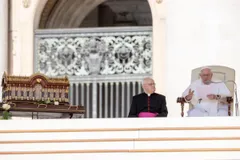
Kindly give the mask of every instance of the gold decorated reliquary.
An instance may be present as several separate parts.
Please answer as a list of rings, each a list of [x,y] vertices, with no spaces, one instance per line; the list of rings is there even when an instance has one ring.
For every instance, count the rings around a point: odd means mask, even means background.
[[[69,104],[68,93],[69,95],[69,81],[67,77],[59,78],[50,78],[42,74],[38,73],[33,74],[33,75],[28,77],[26,76],[13,76],[9,75],[5,72],[2,79],[2,99],[4,103],[11,102],[19,102],[24,101],[33,102],[37,102],[41,101],[44,102],[48,101],[53,102],[57,101],[64,104]]]

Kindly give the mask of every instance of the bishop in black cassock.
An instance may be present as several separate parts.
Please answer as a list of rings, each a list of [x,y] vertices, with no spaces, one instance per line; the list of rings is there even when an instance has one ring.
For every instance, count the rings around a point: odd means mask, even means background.
[[[145,78],[143,81],[143,85],[142,86],[144,90],[144,93],[139,94],[135,96],[132,98],[132,102],[129,114],[128,118],[129,117],[167,117],[168,113],[167,107],[166,104],[166,97],[160,94],[154,93],[155,91],[155,84],[153,79],[149,78]]]

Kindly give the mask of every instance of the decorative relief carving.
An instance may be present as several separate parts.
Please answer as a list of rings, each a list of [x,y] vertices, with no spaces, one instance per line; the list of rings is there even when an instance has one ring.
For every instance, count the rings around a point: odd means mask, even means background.
[[[163,0],[156,0],[157,3],[162,3]]]
[[[152,40],[150,33],[146,34],[141,34],[137,35],[133,33],[132,35],[126,34],[122,33],[118,35],[106,35],[109,33],[105,33],[101,35],[96,35],[90,36],[86,35],[76,36],[69,36],[39,37],[38,41],[37,60],[37,70],[44,74],[51,76],[60,76],[64,75],[75,76],[98,75],[130,74],[142,74],[151,73],[152,63]]]
[[[22,1],[24,8],[28,8],[30,5],[30,0],[22,0]]]

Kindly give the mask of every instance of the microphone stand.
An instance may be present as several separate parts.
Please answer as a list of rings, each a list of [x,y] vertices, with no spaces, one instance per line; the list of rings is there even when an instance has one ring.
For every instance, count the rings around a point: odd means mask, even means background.
[[[236,86],[234,93],[235,91],[235,99],[236,97],[235,102],[235,115],[238,116],[239,116],[239,108],[238,103],[239,105],[238,100],[237,92],[237,88]]]
[[[238,116],[239,116],[239,105],[237,104],[239,104],[238,100],[237,89],[237,85],[235,81],[230,80],[226,82],[233,82],[234,84],[234,88],[235,102],[235,115]]]

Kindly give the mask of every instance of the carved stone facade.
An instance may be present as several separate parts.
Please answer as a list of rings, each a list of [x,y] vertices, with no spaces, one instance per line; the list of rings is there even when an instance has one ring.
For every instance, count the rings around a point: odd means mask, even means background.
[[[99,31],[94,33],[80,33],[84,30],[79,30],[79,32],[75,34],[67,34],[47,36],[46,37],[42,36],[37,39],[37,53],[36,57],[37,67],[37,71],[38,71],[49,76],[60,76],[64,75],[73,76],[100,75],[130,74],[146,74],[151,73],[152,63],[152,43],[151,32],[146,30],[142,32],[135,32],[133,28],[131,28],[131,32],[103,32]]]

